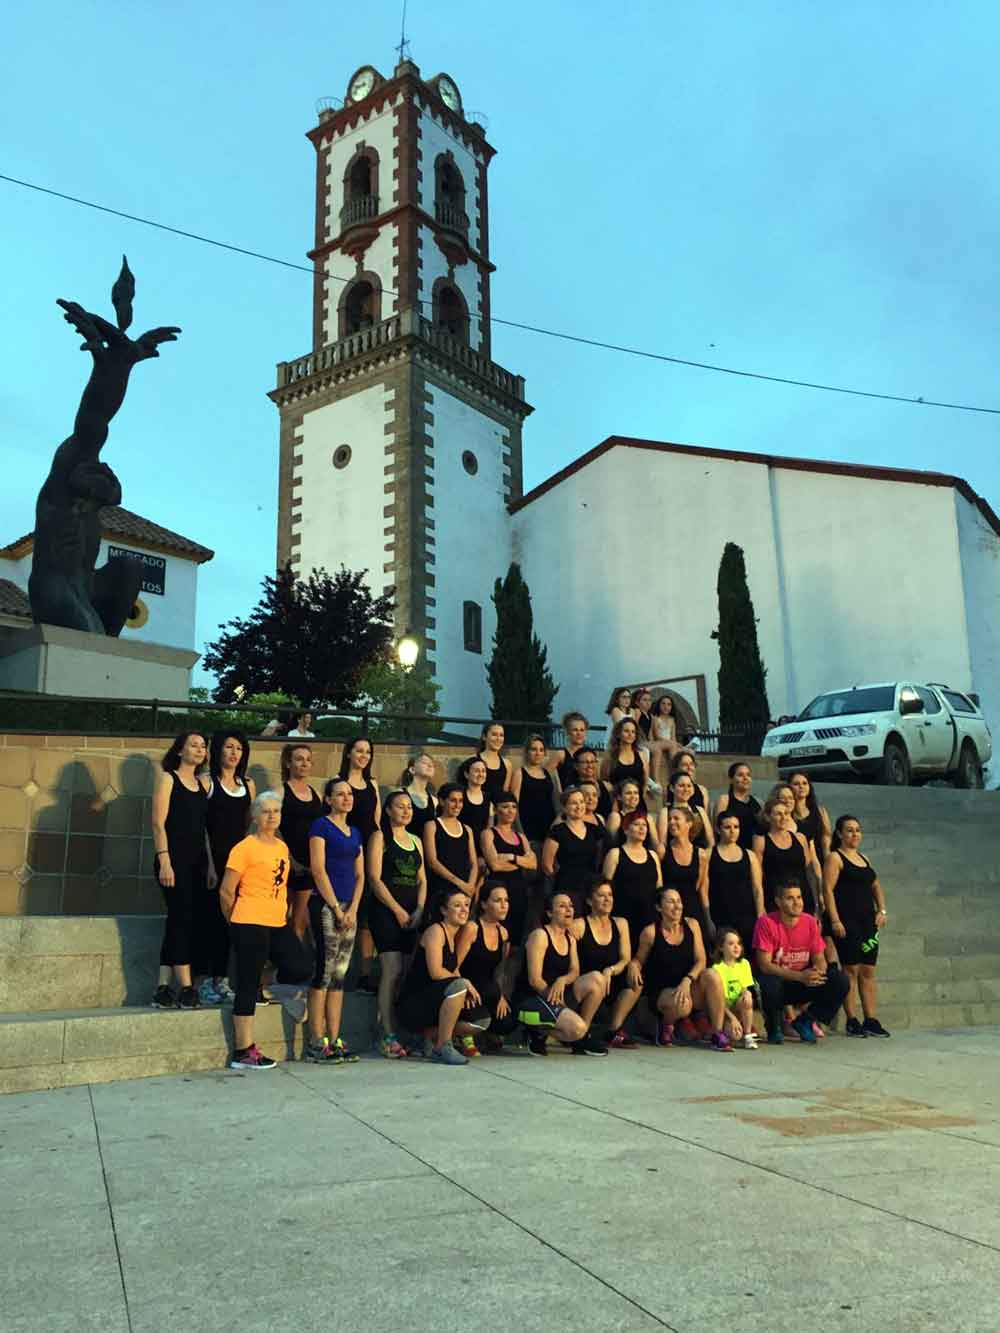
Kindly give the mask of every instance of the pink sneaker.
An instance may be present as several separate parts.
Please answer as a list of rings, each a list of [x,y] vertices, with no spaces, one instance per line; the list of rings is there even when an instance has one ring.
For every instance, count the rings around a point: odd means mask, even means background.
[[[817,1039],[820,1040],[825,1039],[827,1034],[819,1023],[813,1020],[812,1025],[812,1029]]]
[[[674,1045],[674,1024],[663,1022],[659,1027],[656,1045],[667,1047]]]
[[[730,1039],[726,1033],[720,1030],[711,1034],[710,1043],[712,1049],[719,1052],[732,1053],[733,1049]]]
[[[263,1054],[256,1046],[252,1045],[241,1054],[234,1053],[229,1065],[230,1069],[247,1070],[257,1070],[272,1069],[276,1066],[276,1062]]]

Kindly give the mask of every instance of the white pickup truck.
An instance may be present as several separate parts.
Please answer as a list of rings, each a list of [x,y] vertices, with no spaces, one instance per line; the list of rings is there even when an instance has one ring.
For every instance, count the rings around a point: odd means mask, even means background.
[[[992,756],[991,734],[978,705],[968,695],[941,684],[918,685],[902,682],[854,686],[816,696],[795,721],[772,728],[764,739],[761,754],[775,759],[782,776],[799,768],[815,778],[848,773],[869,776],[884,784],[904,786],[934,777],[948,777],[959,787],[978,788],[983,786],[983,769]]]

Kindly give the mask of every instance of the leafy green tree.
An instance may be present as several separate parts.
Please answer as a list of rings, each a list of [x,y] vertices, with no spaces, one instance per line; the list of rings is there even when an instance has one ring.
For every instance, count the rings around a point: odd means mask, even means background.
[[[718,640],[720,661],[718,677],[720,732],[734,735],[746,732],[748,748],[757,749],[770,716],[766,687],[766,671],[760,653],[757,635],[757,621],[749,591],[743,548],[733,543],[727,543],[720,563],[717,586],[719,614],[718,628],[711,636]]]
[[[493,650],[486,672],[492,695],[491,713],[494,718],[546,723],[550,720],[553,700],[558,689],[547,664],[547,649],[534,632],[530,593],[517,563],[513,561],[504,580],[496,579],[492,599],[497,615],[497,625],[493,640]]]
[[[364,572],[352,572],[343,567],[332,576],[320,568],[301,580],[288,566],[262,581],[262,598],[246,619],[235,618],[220,627],[222,634],[206,648],[202,664],[219,679],[213,696],[219,701],[232,702],[242,686],[241,697],[278,693],[307,704],[320,701],[349,708],[358,698],[362,673],[373,664],[387,659],[392,647],[392,600],[389,596],[374,597],[364,580]]]
[[[409,669],[393,661],[373,663],[363,672],[360,683],[360,694],[376,712],[399,717],[434,717],[439,713],[438,688],[430,669],[421,661]],[[377,739],[395,739],[411,741],[439,735],[442,729],[441,723],[433,721],[412,722],[388,720],[383,723],[373,716],[371,723],[371,735]]]

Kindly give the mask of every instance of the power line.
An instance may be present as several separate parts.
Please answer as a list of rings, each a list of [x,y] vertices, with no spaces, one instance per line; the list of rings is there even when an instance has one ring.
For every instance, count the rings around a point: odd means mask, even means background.
[[[981,414],[1000,415],[998,408],[880,392],[751,371],[632,347],[506,319],[491,315],[489,323],[559,340],[640,358],[753,380],[870,399]],[[203,235],[149,218],[133,214],[31,182],[0,173],[1,181],[217,248],[314,276],[319,272],[327,279],[346,284],[354,280],[329,272]],[[398,296],[397,292],[384,287],[385,295]],[[430,305],[430,301],[421,301],[420,305]]]

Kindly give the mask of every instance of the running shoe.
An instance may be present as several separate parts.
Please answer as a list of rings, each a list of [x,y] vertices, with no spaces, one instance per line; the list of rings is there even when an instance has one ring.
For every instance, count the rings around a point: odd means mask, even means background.
[[[477,1046],[475,1037],[471,1035],[466,1035],[456,1039],[454,1044],[459,1053],[463,1054],[468,1058],[479,1058],[481,1053]]]
[[[276,1067],[276,1062],[262,1053],[255,1044],[241,1052],[234,1051],[230,1064],[230,1069],[249,1070],[255,1070],[272,1069]]]
[[[868,1034],[867,1030],[855,1016],[847,1020],[845,1027],[845,1035],[848,1037],[867,1038]]]
[[[800,1034],[795,1025],[794,1021],[786,1019],[783,1023],[783,1033],[786,1040],[791,1041],[797,1041],[801,1040]]]
[[[303,1061],[328,1066],[340,1064],[340,1060],[335,1056],[334,1051],[326,1039],[319,1041],[310,1039],[306,1045],[303,1054]]]
[[[235,999],[235,993],[230,986],[225,978],[216,978],[214,981],[215,988],[221,997],[223,1005],[230,1005],[234,1003]]]
[[[358,1062],[359,1056],[351,1051],[344,1041],[339,1037],[330,1044],[333,1055],[333,1058],[344,1064],[354,1063]]]
[[[637,1044],[624,1028],[620,1028],[611,1034],[610,1033],[607,1042],[608,1047],[612,1049],[637,1049]]]
[[[821,1024],[814,1020],[813,1020],[811,1025],[814,1034],[817,1040],[824,1040],[827,1035]]]
[[[720,1030],[712,1033],[710,1039],[710,1044],[713,1050],[720,1052],[729,1053],[733,1052],[733,1047],[729,1037],[724,1031]]]
[[[662,1022],[658,1027],[655,1045],[666,1047],[673,1046],[675,1039],[675,1026],[671,1023]]]
[[[802,1015],[793,1021],[792,1026],[797,1033],[801,1041],[808,1044],[816,1044],[816,1038],[813,1028],[812,1020],[806,1015]]]
[[[439,1048],[432,1050],[431,1061],[434,1063],[451,1066],[459,1066],[468,1064],[468,1058],[456,1050],[451,1043],[446,1043]]]
[[[192,985],[181,989],[178,996],[178,1007],[187,1010],[193,1010],[199,1008],[199,998],[198,993]]]
[[[609,1050],[603,1043],[589,1035],[571,1044],[570,1048],[573,1055],[592,1056],[607,1056]]]
[[[151,1007],[159,1009],[174,1009],[178,1008],[176,995],[170,987],[166,985],[159,985],[155,991],[151,1001]]]
[[[199,1005],[205,1007],[217,1007],[223,1005],[223,998],[211,978],[205,978],[198,987],[198,997]]]
[[[536,1032],[529,1030],[527,1033],[527,1043],[530,1053],[535,1056],[547,1056],[548,1052],[547,1045],[547,1038],[545,1032]]]
[[[401,1058],[405,1055],[405,1051],[394,1034],[388,1032],[382,1038],[379,1044],[379,1051],[384,1058],[395,1059]]]
[[[865,1019],[863,1025],[864,1035],[870,1036],[887,1038],[891,1036],[890,1032],[883,1027],[877,1018],[871,1017]]]
[[[758,1049],[758,1038],[755,1032],[746,1032],[743,1037],[741,1045],[743,1049],[750,1050],[754,1050]]]

